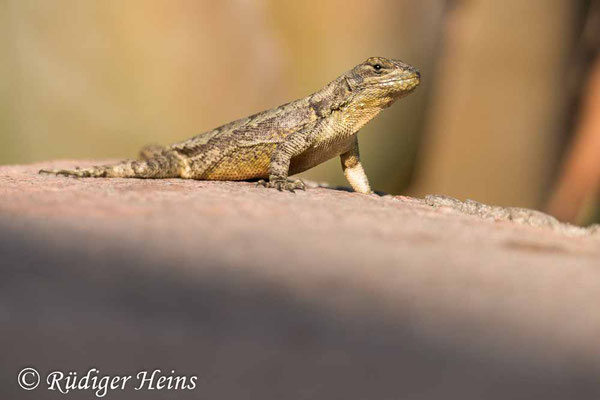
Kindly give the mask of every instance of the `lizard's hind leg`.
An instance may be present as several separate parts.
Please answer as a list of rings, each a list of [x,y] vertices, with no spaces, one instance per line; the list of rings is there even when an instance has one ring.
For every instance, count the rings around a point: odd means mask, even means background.
[[[142,160],[148,160],[158,156],[162,155],[165,149],[163,146],[155,145],[147,145],[140,150],[139,154],[139,158]]]
[[[92,177],[96,178],[100,177],[121,178],[145,178],[149,179],[166,178],[171,178],[179,176],[176,159],[168,155],[158,155],[144,161],[132,160],[128,160],[114,165],[96,166],[88,168],[62,169],[57,169],[47,170],[43,169],[38,172],[41,174],[50,174],[67,176],[83,178]]]

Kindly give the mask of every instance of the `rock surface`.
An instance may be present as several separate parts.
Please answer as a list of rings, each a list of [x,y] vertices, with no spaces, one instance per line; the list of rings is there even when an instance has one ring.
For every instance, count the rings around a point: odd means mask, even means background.
[[[368,196],[320,187],[293,194],[258,188],[253,183],[211,182],[176,180],[75,179],[37,175],[39,168],[85,166],[90,162],[65,161],[35,165],[0,167],[0,314],[3,348],[0,387],[0,398],[59,398],[43,383],[30,393],[17,386],[17,374],[25,366],[35,367],[42,376],[53,370],[83,374],[92,366],[109,375],[134,375],[143,370],[199,376],[195,390],[134,391],[134,385],[107,393],[106,398],[310,399],[530,399],[600,399],[600,238],[596,235],[573,236],[507,221],[490,221],[402,196]],[[94,398],[92,390],[71,397]]]

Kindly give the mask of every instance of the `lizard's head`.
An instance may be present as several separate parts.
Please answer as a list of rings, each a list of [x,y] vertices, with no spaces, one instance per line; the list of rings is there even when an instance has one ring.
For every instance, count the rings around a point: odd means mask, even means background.
[[[381,57],[371,57],[348,72],[345,77],[347,83],[351,91],[355,93],[353,103],[363,107],[388,107],[398,99],[412,92],[420,84],[420,74],[417,69],[401,61],[388,59]]]

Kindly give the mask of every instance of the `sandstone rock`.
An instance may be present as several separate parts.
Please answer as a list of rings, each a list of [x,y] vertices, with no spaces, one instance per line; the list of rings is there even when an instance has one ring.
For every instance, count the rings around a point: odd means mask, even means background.
[[[430,206],[418,200],[399,196],[369,196],[319,187],[295,194],[263,189],[246,182],[211,182],[176,180],[75,179],[37,175],[40,167],[86,166],[89,162],[64,161],[37,165],[0,167],[0,317],[3,343],[0,394],[1,398],[58,398],[42,384],[30,393],[19,388],[15,379],[22,367],[33,366],[43,375],[55,370],[83,374],[92,366],[109,375],[135,375],[138,371],[156,369],[199,377],[194,391],[142,391],[109,392],[105,398],[308,399],[394,399],[398,398],[489,399],[598,399],[600,392],[600,240],[595,236],[570,236],[509,221],[493,221]],[[72,398],[93,397],[90,393],[71,393]]]

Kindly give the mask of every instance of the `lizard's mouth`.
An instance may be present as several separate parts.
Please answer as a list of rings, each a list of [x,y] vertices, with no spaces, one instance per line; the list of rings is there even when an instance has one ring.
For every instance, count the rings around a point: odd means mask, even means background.
[[[404,83],[419,83],[419,79],[416,77],[410,77],[406,78],[400,78],[390,79],[382,81],[379,81],[378,84],[384,86],[391,86]]]

